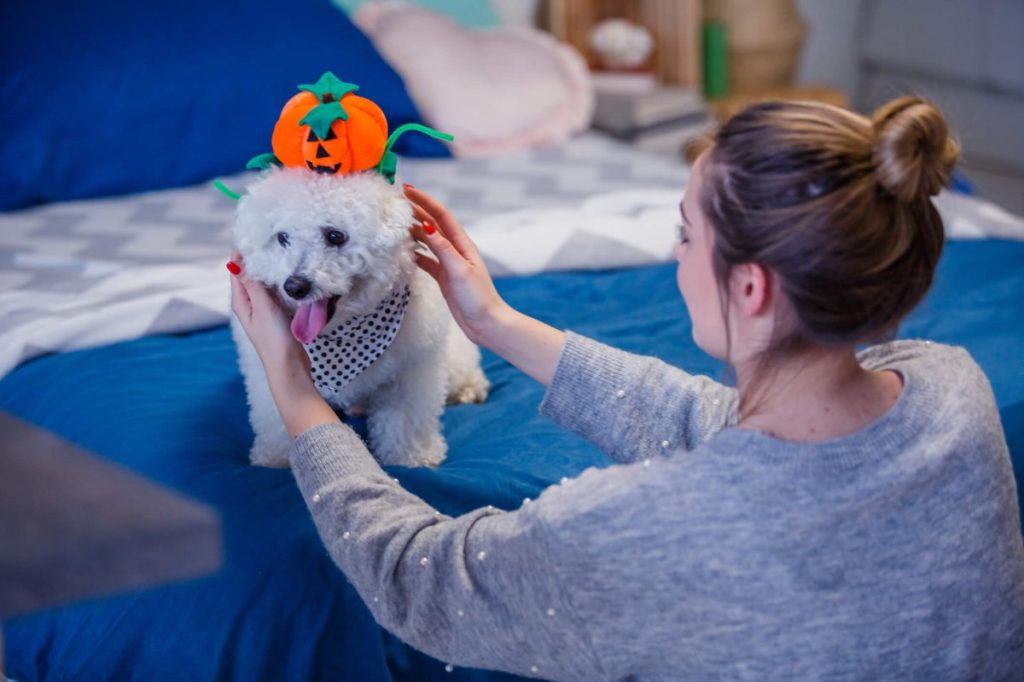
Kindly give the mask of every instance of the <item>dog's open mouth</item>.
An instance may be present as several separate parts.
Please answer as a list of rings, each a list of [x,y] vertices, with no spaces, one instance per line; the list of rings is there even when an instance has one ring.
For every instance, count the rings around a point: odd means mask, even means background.
[[[291,331],[294,337],[302,343],[309,343],[315,338],[334,315],[339,296],[332,297],[307,303],[301,303],[297,308],[291,321]]]
[[[325,174],[336,174],[340,168],[341,163],[335,164],[333,166],[329,165],[320,165],[314,164],[310,161],[307,160],[307,167],[314,172]]]

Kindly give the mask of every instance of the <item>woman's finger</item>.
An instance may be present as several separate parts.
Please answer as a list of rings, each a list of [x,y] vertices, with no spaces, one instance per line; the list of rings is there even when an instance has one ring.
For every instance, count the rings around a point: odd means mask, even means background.
[[[436,223],[431,220],[427,220],[420,224],[415,225],[410,228],[410,233],[415,240],[425,245],[427,241],[427,237],[424,226],[429,224],[434,228],[435,232],[440,232],[437,229]]]
[[[414,218],[421,223],[427,221],[432,222],[436,222],[435,218],[421,206],[412,201],[409,202],[413,209]]]
[[[416,264],[434,279],[438,280],[440,276],[440,265],[438,261],[425,254],[420,252],[416,252],[415,255]]]
[[[414,203],[420,206],[436,219],[435,223],[461,254],[467,258],[478,258],[479,254],[475,245],[465,232],[451,213],[443,204],[424,192],[412,186],[406,186],[406,196],[412,199]]]
[[[243,285],[251,303],[255,306],[265,306],[268,302],[272,303],[270,295],[263,283],[251,278],[243,271],[241,274],[236,277]]]
[[[442,267],[450,274],[466,266],[466,259],[451,243],[442,233],[435,228],[430,230],[422,228],[423,241],[437,259]]]
[[[231,306],[233,311],[240,321],[247,323],[251,316],[251,312],[252,304],[244,284],[240,281],[238,276],[233,276],[230,278],[231,288]]]
[[[430,222],[436,225],[438,223],[437,218],[414,200],[408,196],[408,189],[414,189],[411,185],[406,185],[406,198],[413,210],[414,219],[420,223],[426,222]]]
[[[262,317],[278,315],[282,314],[278,305],[262,282],[252,279],[243,272],[231,279],[238,282],[238,286],[244,297],[246,320],[250,320],[257,316]]]
[[[436,222],[446,223],[454,220],[446,206],[423,191],[411,185],[404,185],[405,194],[412,204],[424,211]]]
[[[423,243],[426,239],[423,229],[422,224],[415,224],[409,228],[410,234],[415,241]]]

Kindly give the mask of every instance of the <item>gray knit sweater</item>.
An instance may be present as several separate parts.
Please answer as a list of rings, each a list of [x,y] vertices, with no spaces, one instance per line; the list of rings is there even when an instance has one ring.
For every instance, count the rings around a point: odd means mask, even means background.
[[[736,391],[648,358],[627,354],[570,333],[540,412],[598,445],[621,464],[585,472],[512,512],[481,508],[453,519],[440,514],[385,475],[350,428],[339,424],[317,426],[297,437],[290,459],[326,548],[384,627],[420,650],[455,665],[500,669],[528,676],[570,680],[974,680],[1024,680],[1024,557],[1013,473],[993,394],[982,371],[964,350],[920,342],[892,342],[861,353],[863,366],[898,370],[905,381],[900,399],[882,418],[856,434],[818,444],[791,444],[735,427]]]

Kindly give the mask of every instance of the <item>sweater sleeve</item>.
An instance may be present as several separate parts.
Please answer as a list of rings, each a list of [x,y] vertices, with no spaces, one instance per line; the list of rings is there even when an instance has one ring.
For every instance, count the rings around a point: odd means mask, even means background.
[[[540,408],[540,414],[594,443],[618,462],[632,462],[682,450],[691,450],[705,442],[727,425],[735,423],[738,405],[737,392],[704,376],[692,375],[654,358],[629,354],[568,331],[556,369]]]
[[[290,456],[294,474],[326,548],[382,626],[406,642],[440,660],[456,665],[497,669],[522,675],[551,678],[601,678],[586,632],[586,625],[575,615],[559,575],[546,524],[529,503],[513,513],[484,507],[455,518],[445,516],[401,487],[380,468],[358,436],[341,422],[314,427],[296,437]]]

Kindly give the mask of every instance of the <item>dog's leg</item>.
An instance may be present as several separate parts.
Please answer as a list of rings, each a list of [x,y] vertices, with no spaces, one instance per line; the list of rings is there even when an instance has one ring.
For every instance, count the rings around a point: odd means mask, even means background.
[[[380,463],[410,466],[437,466],[445,459],[447,445],[440,431],[440,418],[444,405],[444,367],[439,358],[430,358],[410,368],[392,382],[378,389],[371,398],[367,423],[372,451]]]
[[[446,342],[446,362],[447,370],[446,393],[447,405],[485,402],[489,391],[489,382],[481,368],[481,355],[478,347],[470,341],[456,324],[452,323]]]
[[[262,363],[250,340],[236,319],[232,316],[231,325],[232,332],[239,355],[239,363],[244,379],[250,410],[250,420],[255,436],[253,445],[250,451],[250,460],[252,464],[270,467],[285,468],[289,466],[289,455],[291,444],[291,439],[275,404],[267,381]]]

